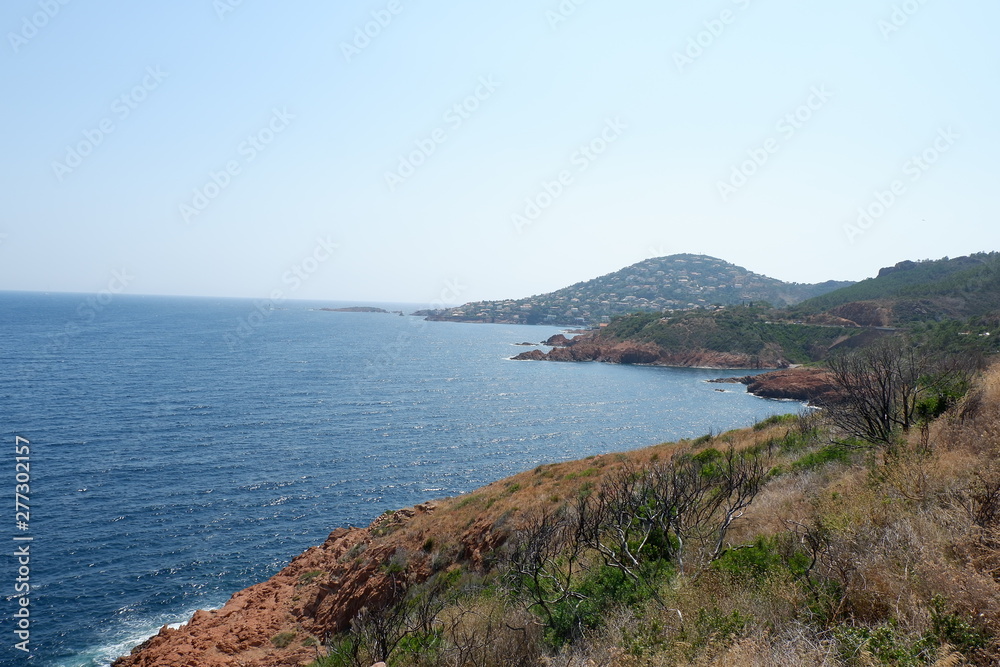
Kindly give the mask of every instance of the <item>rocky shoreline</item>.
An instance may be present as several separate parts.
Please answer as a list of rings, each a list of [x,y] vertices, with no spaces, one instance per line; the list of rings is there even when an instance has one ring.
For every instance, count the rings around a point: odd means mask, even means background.
[[[512,360],[543,361],[592,361],[622,364],[637,364],[722,369],[769,369],[788,368],[789,362],[776,352],[766,352],[760,355],[718,352],[704,349],[692,349],[681,352],[667,352],[655,344],[646,342],[604,340],[594,333],[588,333],[571,338],[558,334],[548,339],[545,344],[553,347],[551,351],[532,350],[513,356]]]
[[[717,379],[708,382],[740,384],[746,385],[748,392],[760,398],[801,401],[816,406],[822,406],[836,400],[838,393],[829,370],[814,368],[795,368],[775,371],[758,375]]]
[[[548,353],[535,349],[516,355],[512,360],[551,361],[593,361],[624,364],[640,364],[721,369],[760,369],[761,358],[748,355],[721,353],[704,350],[694,350],[669,355],[653,343],[619,342],[601,341],[591,334],[568,338],[562,334],[557,334],[542,343],[553,348]],[[773,366],[776,370],[756,375],[722,378],[709,381],[716,383],[743,384],[749,393],[762,398],[801,401],[819,407],[836,399],[837,391],[829,371],[817,368],[787,368],[787,363],[780,363]]]
[[[367,528],[337,528],[322,545],[308,548],[272,578],[235,593],[220,610],[197,611],[188,622],[175,630],[165,626],[157,634],[114,662],[112,667],[230,667],[237,664],[247,667],[299,667],[318,659],[326,634],[347,629],[350,621],[362,607],[378,607],[393,597],[395,573],[384,565],[403,555],[422,555],[407,558],[405,573],[409,584],[427,579],[433,571],[430,556],[423,549],[432,524],[427,520],[437,507],[433,502],[381,515]],[[473,545],[478,540],[487,547],[491,542],[487,537],[471,531],[465,536]],[[466,552],[472,557],[474,549],[469,547]]]

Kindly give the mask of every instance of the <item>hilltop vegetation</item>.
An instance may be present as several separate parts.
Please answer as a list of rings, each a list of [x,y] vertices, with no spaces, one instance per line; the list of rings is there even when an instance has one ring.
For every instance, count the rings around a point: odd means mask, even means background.
[[[852,319],[851,314],[865,318],[865,307],[873,314],[867,318],[879,317],[878,322],[858,321],[862,325],[874,324],[891,326],[921,321],[978,317],[1000,312],[1000,253],[992,252],[951,259],[947,258],[917,262],[906,261],[881,270],[878,276],[805,301],[790,309],[790,313],[804,315],[826,312]]]
[[[816,285],[788,283],[757,274],[719,259],[702,255],[680,254],[646,260],[616,272],[550,293],[522,299],[474,302],[456,308],[417,312],[433,320],[533,324],[596,324],[613,316],[640,311],[682,310],[719,305],[727,305],[750,301],[765,301],[779,305],[790,305],[852,283],[830,281]]]

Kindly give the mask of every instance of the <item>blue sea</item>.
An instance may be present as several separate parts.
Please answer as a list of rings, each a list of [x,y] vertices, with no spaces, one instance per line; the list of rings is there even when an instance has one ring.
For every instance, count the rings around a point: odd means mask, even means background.
[[[746,426],[769,415],[800,411],[801,404],[758,400],[738,385],[709,385],[704,381],[727,373],[709,370],[510,361],[522,341],[539,342],[560,331],[553,327],[440,323],[391,314],[327,312],[319,309],[350,304],[286,302],[276,309],[253,300],[63,294],[0,293],[0,438],[0,488],[8,501],[0,536],[7,544],[1,570],[0,663],[76,667],[105,665],[166,625],[185,621],[195,609],[220,607],[233,592],[267,578],[340,525],[365,525],[386,510],[462,493],[541,463],[567,460]],[[15,545],[30,544],[30,656],[15,648]],[[15,438],[30,441],[30,522],[25,531],[15,527]],[[372,304],[409,313],[420,306]]]

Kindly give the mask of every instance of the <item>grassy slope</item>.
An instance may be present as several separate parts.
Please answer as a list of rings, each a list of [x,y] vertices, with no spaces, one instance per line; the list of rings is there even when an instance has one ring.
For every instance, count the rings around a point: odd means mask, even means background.
[[[965,404],[892,453],[852,452],[829,446],[827,434],[813,422],[774,420],[755,428],[627,453],[540,467],[443,503],[435,513],[402,527],[398,538],[413,530],[437,560],[438,575],[414,590],[441,603],[429,635],[412,634],[394,651],[390,665],[535,665],[542,656],[560,654],[559,665],[855,665],[994,664],[1000,643],[1000,367],[985,376]],[[648,466],[685,450],[695,454],[730,448],[765,456],[772,472],[761,493],[728,534],[729,549],[718,561],[689,566],[684,575],[668,566],[655,579],[656,597],[610,576],[595,557],[579,559],[573,585],[585,601],[578,633],[547,627],[537,609],[502,576],[506,554],[535,516],[565,505],[580,494],[599,493],[604,481],[624,464]],[[505,538],[472,559],[460,536],[482,530]],[[552,561],[558,569],[570,562],[565,555]],[[352,664],[330,657],[317,664]]]

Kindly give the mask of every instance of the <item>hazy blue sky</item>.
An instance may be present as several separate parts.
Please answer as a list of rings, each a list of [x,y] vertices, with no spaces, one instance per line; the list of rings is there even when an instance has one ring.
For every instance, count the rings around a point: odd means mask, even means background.
[[[755,0],[696,2],[570,0],[439,3],[422,0],[278,3],[261,0],[183,0],[172,2],[7,0],[0,11],[3,105],[3,205],[0,220],[0,289],[96,292],[111,285],[131,293],[251,296],[342,300],[455,301],[528,296],[603,274],[649,257],[684,252],[706,253],[787,281],[860,279],[902,259],[937,258],[1000,248],[997,220],[1000,132],[1000,5],[991,0],[844,0],[826,3]]]

